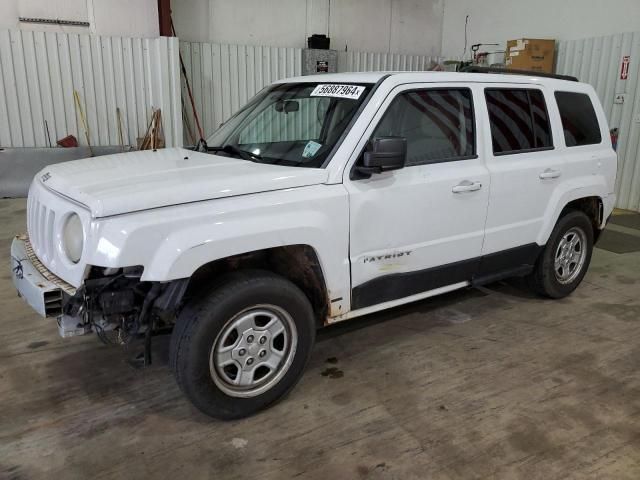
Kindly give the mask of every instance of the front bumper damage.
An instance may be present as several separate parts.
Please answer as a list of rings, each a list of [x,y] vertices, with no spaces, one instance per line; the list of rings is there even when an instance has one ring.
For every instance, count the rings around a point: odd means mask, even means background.
[[[75,295],[76,289],[46,269],[33,252],[28,236],[23,234],[15,237],[11,246],[11,260],[12,280],[20,296],[37,312],[44,317],[57,317],[62,314],[63,300],[64,295]]]
[[[15,236],[11,248],[11,262],[12,278],[19,295],[42,317],[56,318],[60,336],[67,337],[87,334],[95,331],[103,342],[124,344],[137,337],[145,336],[145,364],[150,363],[150,343],[152,333],[171,329],[190,279],[182,279],[165,282],[141,282],[142,267],[127,267],[113,270],[102,267],[92,267],[82,286],[77,289],[49,271],[35,255],[27,235]]]
[[[89,329],[79,323],[77,319],[63,314],[64,301],[77,293],[75,288],[49,271],[40,261],[34,253],[27,234],[15,236],[11,246],[11,272],[13,282],[20,296],[42,317],[56,318],[60,336],[67,337],[81,335],[89,333]]]

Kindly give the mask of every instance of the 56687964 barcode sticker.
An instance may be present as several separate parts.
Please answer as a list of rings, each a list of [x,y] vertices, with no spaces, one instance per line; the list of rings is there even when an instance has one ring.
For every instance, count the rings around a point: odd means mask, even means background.
[[[364,91],[365,87],[356,85],[328,84],[318,84],[311,93],[310,96],[319,96],[352,99],[358,99]]]

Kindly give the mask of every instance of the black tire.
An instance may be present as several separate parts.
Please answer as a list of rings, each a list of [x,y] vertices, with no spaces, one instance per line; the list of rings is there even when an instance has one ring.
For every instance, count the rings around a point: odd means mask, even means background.
[[[230,273],[223,280],[186,306],[179,315],[172,335],[170,349],[170,364],[180,389],[198,409],[209,416],[224,420],[236,419],[251,415],[275,403],[287,394],[301,377],[310,356],[315,339],[315,320],[311,304],[305,294],[295,285],[286,279],[270,272],[257,270],[247,270]],[[214,344],[225,327],[242,312],[260,305],[271,305],[283,310],[295,324],[297,343],[287,370],[280,379],[267,390],[249,398],[242,398],[230,395],[219,387],[221,375],[215,383],[210,365],[210,357]]]
[[[533,272],[528,278],[528,282],[532,289],[541,295],[556,299],[565,297],[574,291],[581,282],[585,275],[589,266],[592,254],[594,239],[593,225],[586,214],[580,211],[572,210],[562,216],[557,222],[543,251],[537,261]],[[555,258],[559,245],[565,234],[573,229],[578,229],[583,232],[586,245],[585,257],[579,272],[566,284],[558,280],[554,266]]]

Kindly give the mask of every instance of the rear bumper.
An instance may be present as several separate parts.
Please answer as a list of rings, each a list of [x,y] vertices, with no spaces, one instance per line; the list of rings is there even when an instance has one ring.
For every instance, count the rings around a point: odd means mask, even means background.
[[[75,289],[48,271],[41,263],[34,254],[28,239],[26,235],[15,236],[11,246],[11,272],[13,282],[20,296],[37,312],[44,317],[56,317],[61,316],[64,298],[64,293],[71,294],[75,293]]]

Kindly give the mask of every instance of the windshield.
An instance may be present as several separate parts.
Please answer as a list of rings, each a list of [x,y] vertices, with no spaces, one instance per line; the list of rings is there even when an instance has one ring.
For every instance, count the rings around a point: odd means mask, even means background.
[[[323,167],[328,156],[371,89],[372,84],[289,83],[272,85],[261,92],[214,133],[208,140],[209,151],[263,163],[316,168]]]

